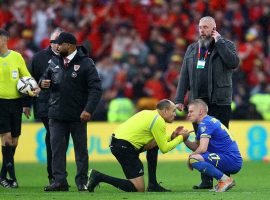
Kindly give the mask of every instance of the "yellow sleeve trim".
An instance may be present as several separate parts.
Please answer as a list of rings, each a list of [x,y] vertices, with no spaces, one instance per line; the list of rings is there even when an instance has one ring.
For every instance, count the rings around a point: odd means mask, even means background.
[[[199,137],[204,138],[211,138],[211,136],[207,134],[201,134],[201,136]]]

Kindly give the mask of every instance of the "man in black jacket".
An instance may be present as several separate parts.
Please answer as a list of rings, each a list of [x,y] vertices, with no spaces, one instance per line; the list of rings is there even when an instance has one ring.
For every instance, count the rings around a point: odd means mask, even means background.
[[[56,41],[58,45],[59,55],[53,57],[50,64],[40,81],[41,88],[51,88],[48,117],[49,117],[49,126],[51,134],[52,162],[52,170],[54,178],[54,183],[44,188],[44,191],[68,191],[69,188],[67,180],[66,165],[65,135],[71,133],[74,145],[76,163],[77,167],[77,174],[75,178],[75,181],[79,191],[87,191],[86,182],[87,182],[88,160],[87,139],[87,135],[86,131],[87,127],[87,122],[91,117],[101,97],[102,92],[101,85],[101,81],[99,77],[94,63],[81,49],[76,47],[76,38],[71,34],[66,32],[62,32]]]
[[[237,54],[236,48],[234,43],[222,37],[216,29],[216,24],[214,18],[207,16],[200,19],[199,26],[199,40],[189,45],[185,54],[176,93],[175,103],[180,111],[184,111],[184,97],[188,92],[188,100],[191,101],[195,99],[201,99],[207,103],[209,111],[208,114],[220,120],[222,124],[229,128],[229,122],[231,114],[232,90],[232,76],[233,70],[237,68],[239,64],[239,58]],[[202,181],[199,185],[195,185],[193,189],[208,189],[213,187],[213,179],[203,174],[201,175]],[[192,124],[196,133],[197,131],[197,124]]]
[[[47,90],[43,90],[39,93],[39,97],[33,98],[33,103],[34,115],[36,119],[40,119],[42,122],[46,130],[45,142],[46,146],[47,158],[47,168],[49,183],[52,184],[54,179],[52,173],[52,165],[51,167],[52,160],[52,154],[50,140],[49,122],[48,115],[48,108],[50,93],[50,89],[45,89]],[[38,52],[34,55],[30,66],[30,72],[33,77],[38,81],[48,67],[51,62],[52,57],[59,54],[58,53],[57,47],[58,45],[54,42],[62,31],[61,29],[57,29],[51,34],[50,41],[50,45],[49,47]],[[66,137],[66,142],[68,148],[69,138],[69,134],[67,134]]]

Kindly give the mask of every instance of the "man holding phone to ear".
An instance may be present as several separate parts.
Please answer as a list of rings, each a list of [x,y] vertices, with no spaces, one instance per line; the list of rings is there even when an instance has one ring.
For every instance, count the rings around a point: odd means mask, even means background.
[[[232,92],[232,76],[233,70],[237,68],[239,64],[239,60],[234,43],[222,37],[216,29],[216,24],[214,18],[207,16],[201,18],[199,24],[199,40],[189,45],[185,54],[178,84],[175,101],[177,108],[181,111],[185,109],[184,102],[185,95],[188,93],[188,100],[189,102],[195,99],[201,99],[207,104],[209,109],[208,114],[220,120],[228,129],[231,112]],[[193,186],[193,189],[209,189],[213,187],[213,179],[201,173],[202,182],[198,185]],[[197,132],[197,125],[193,124],[195,132]]]

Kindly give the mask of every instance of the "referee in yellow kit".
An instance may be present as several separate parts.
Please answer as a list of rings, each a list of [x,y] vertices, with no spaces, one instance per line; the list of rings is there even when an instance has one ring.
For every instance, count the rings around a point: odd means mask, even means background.
[[[189,135],[189,131],[183,129],[183,127],[179,127],[170,135],[166,135],[166,122],[172,123],[175,117],[176,105],[169,100],[165,99],[158,102],[156,110],[144,110],[136,114],[118,127],[115,131],[112,137],[111,146],[110,144],[111,151],[121,165],[127,179],[121,179],[106,175],[93,169],[89,171],[88,180],[87,184],[89,192],[93,192],[95,187],[97,186],[99,182],[104,182],[114,186],[115,187],[127,192],[145,192],[144,179],[143,174],[144,176],[143,164],[139,158],[139,154],[144,151],[158,147],[162,153],[166,153],[175,148],[180,143],[184,141]],[[153,189],[149,191],[164,192],[169,190]],[[155,162],[153,158],[147,162]]]
[[[14,164],[14,156],[16,148],[18,143],[18,139],[21,132],[21,120],[23,109],[27,117],[29,117],[30,113],[29,107],[23,108],[23,104],[21,96],[18,92],[16,86],[19,78],[25,76],[31,76],[27,69],[25,62],[23,58],[20,53],[8,49],[7,42],[9,37],[9,33],[1,28],[0,31],[0,133],[2,148],[2,167],[0,173],[0,185],[6,188],[17,188],[18,184],[15,173]],[[32,95],[36,95],[40,88],[37,88]],[[7,171],[8,173],[10,179],[7,179]]]

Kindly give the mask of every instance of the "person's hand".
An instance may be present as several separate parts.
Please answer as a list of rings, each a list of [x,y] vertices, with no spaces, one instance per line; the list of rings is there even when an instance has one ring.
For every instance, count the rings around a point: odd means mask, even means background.
[[[183,105],[185,104],[179,103],[177,104],[176,105],[177,109],[180,111],[184,111],[185,106]]]
[[[45,88],[45,89],[49,88],[51,84],[51,80],[42,80],[40,83],[41,88]]]
[[[171,140],[172,140],[179,135],[179,134],[183,129],[185,127],[181,126],[178,126],[173,132],[171,135]]]
[[[155,140],[154,139],[152,140],[148,143],[145,145],[144,144],[143,151],[145,151],[149,150],[157,146],[157,144]]]
[[[182,135],[183,137],[183,141],[186,141],[188,138],[190,134],[190,133],[194,132],[194,130],[188,131],[190,130],[184,129],[181,131],[180,132],[178,135]]]
[[[31,118],[31,112],[30,107],[23,107],[23,112],[24,114],[27,118],[28,120],[30,116]]]
[[[222,36],[215,30],[213,30],[212,32],[212,36],[214,39],[216,43],[220,38]]]
[[[81,121],[86,122],[90,120],[91,116],[92,115],[88,112],[87,111],[83,111],[80,116]]]
[[[32,91],[28,91],[28,95],[32,97],[38,97],[38,93],[39,94],[41,90],[38,86],[36,89],[35,87]]]

